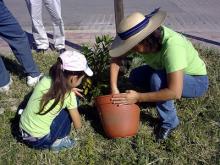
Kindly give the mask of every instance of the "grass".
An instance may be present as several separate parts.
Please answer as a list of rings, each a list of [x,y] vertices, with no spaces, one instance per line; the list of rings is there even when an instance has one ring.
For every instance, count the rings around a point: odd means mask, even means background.
[[[155,108],[142,108],[141,113],[140,129],[137,135],[131,138],[111,139],[106,138],[104,134],[97,114],[94,108],[87,106],[81,111],[82,115],[83,125],[82,129],[78,132],[72,131],[71,136],[79,138],[77,147],[70,150],[63,151],[58,154],[55,154],[46,150],[41,151],[31,149],[24,145],[16,141],[11,132],[11,122],[15,115],[16,109],[26,96],[32,89],[26,85],[26,80],[21,71],[21,67],[18,65],[13,56],[7,56],[4,60],[12,76],[13,84],[9,93],[0,95],[0,108],[5,111],[0,116],[0,164],[52,164],[105,164],[109,165],[114,164],[167,164],[171,165],[188,164],[192,165],[197,164],[220,164],[220,74],[220,52],[201,47],[197,47],[202,57],[206,62],[210,81],[210,87],[208,93],[203,97],[196,99],[182,99],[176,103],[178,111],[178,115],[181,121],[180,125],[171,138],[161,144],[155,142],[155,138],[153,132],[153,127],[149,116],[156,117]],[[54,52],[46,55],[34,54],[34,58],[42,72],[46,73],[50,67],[55,61],[58,56]]]

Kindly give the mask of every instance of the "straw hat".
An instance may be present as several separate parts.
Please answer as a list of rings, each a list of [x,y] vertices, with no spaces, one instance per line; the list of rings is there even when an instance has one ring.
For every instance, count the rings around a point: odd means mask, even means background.
[[[165,11],[158,10],[160,9],[158,8],[148,15],[145,16],[141,13],[137,12],[133,13],[122,20],[119,25],[119,29],[117,35],[112,44],[109,53],[111,57],[118,57],[123,55],[126,53],[148,36],[154,31],[162,24],[165,19],[166,15]]]

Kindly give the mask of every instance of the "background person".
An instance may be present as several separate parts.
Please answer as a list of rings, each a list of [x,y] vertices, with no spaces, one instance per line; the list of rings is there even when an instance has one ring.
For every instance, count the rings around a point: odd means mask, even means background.
[[[42,20],[42,5],[44,5],[49,13],[50,14],[53,26],[53,34],[54,46],[57,52],[62,53],[65,51],[65,38],[64,25],[61,14],[61,4],[60,0],[26,0],[27,5],[32,21],[32,31],[35,42],[37,49],[38,52],[40,52],[44,53],[49,47],[49,41]]]
[[[41,76],[41,75],[38,68],[33,59],[27,36],[26,35],[17,21],[5,5],[3,1],[4,0],[0,0],[0,35],[9,45],[18,61],[22,66],[24,70],[25,74],[27,74],[27,85],[32,86],[34,86],[39,80]],[[12,80],[9,73],[6,68],[2,59],[0,55],[0,92],[4,92],[8,91],[12,82]]]

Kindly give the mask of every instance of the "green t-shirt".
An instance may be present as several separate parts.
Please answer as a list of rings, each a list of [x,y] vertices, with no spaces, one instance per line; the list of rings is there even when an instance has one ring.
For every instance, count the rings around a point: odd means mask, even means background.
[[[182,35],[164,26],[163,25],[164,31],[164,35],[162,43],[162,48],[160,52],[154,53],[144,54],[145,63],[155,69],[165,69],[167,73],[169,73],[174,72],[179,70],[183,70],[185,74],[192,75],[207,75],[205,63],[204,62],[199,56],[197,51],[193,46],[190,41],[189,41]]]
[[[56,117],[63,108],[66,108],[69,110],[73,109],[77,107],[77,103],[75,95],[73,92],[67,93],[65,96],[64,103],[62,107],[62,108],[60,108],[61,103],[59,102],[54,109],[47,113],[47,114],[43,115],[35,114],[39,112],[40,106],[40,102],[43,95],[45,93],[48,91],[51,85],[51,78],[47,76],[44,76],[42,80],[38,83],[33,92],[28,102],[28,103],[21,116],[20,124],[20,128],[21,128],[28,133],[34,137],[42,137],[46,135],[50,132],[50,126],[55,117]],[[45,108],[44,111],[48,109],[51,106],[54,101],[54,99],[53,99],[48,102],[48,103]]]

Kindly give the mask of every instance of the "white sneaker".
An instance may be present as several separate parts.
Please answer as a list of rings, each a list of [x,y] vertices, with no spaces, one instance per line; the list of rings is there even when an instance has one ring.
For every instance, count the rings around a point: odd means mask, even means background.
[[[74,147],[75,145],[76,147],[76,141],[69,138],[69,136],[67,136],[61,139],[57,139],[50,147],[50,151],[51,150],[56,153],[64,149],[70,148],[69,149]]]
[[[34,77],[28,76],[27,77],[27,85],[31,87],[35,86],[40,80],[43,76],[43,74],[42,72],[39,76],[32,78]]]
[[[9,91],[10,87],[10,85],[11,85],[13,81],[12,80],[10,76],[10,80],[9,83],[1,87],[0,88],[0,92],[3,92],[1,93]]]

